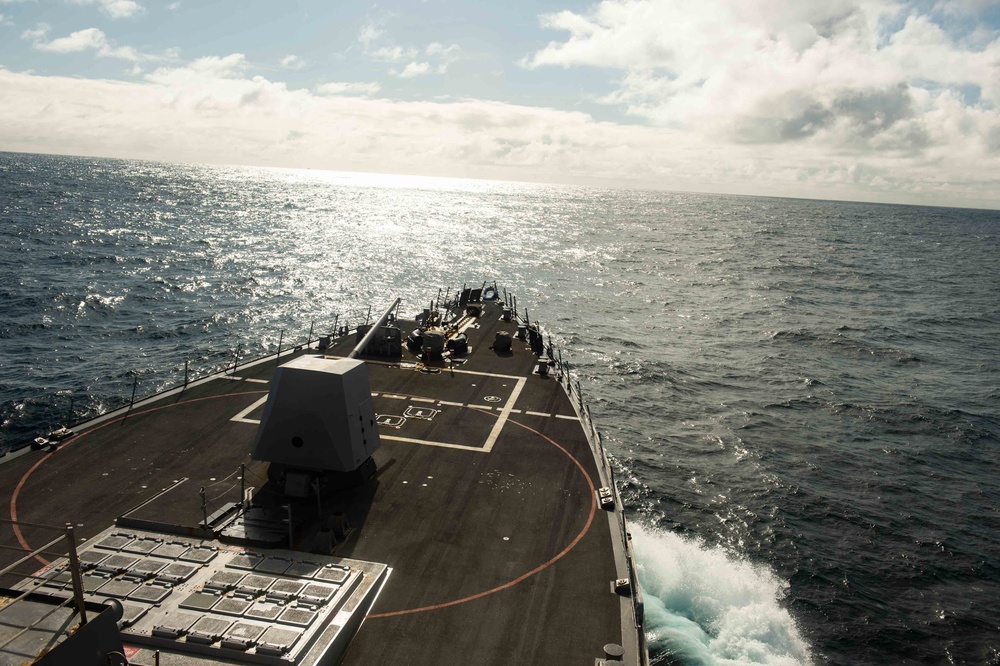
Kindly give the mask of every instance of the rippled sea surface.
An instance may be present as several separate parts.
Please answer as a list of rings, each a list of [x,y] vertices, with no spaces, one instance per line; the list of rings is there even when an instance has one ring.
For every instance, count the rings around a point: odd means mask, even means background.
[[[57,422],[81,420],[129,400],[181,382],[186,361],[192,376],[289,344],[341,324],[353,325],[401,295],[405,312],[415,313],[442,290],[495,280],[541,321],[574,369],[611,453],[634,525],[654,660],[671,655],[682,664],[999,664],[1000,652],[1000,212],[262,169],[184,165],[0,153],[0,448],[18,447]]]

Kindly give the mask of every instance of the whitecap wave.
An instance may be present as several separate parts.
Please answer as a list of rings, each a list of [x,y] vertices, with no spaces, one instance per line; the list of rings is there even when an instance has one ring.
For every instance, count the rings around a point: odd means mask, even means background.
[[[789,585],[767,568],[735,559],[720,548],[710,548],[676,534],[634,524],[631,528],[638,565],[638,574],[645,601],[645,621],[651,656],[664,658],[668,656],[688,666],[742,666],[752,664],[766,664],[770,666],[795,666],[812,663],[810,650],[789,612],[780,603]]]

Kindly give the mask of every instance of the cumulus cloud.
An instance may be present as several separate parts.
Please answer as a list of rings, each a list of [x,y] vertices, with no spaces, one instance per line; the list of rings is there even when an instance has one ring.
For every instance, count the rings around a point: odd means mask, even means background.
[[[40,23],[35,26],[37,27],[24,30],[21,35],[22,39],[33,40],[38,40],[43,39],[47,36],[50,26],[44,23]]]
[[[373,84],[329,83],[311,90],[291,88],[282,82],[250,74],[244,55],[202,58],[185,66],[159,67],[139,81],[118,82],[0,72],[0,149],[197,161],[500,178],[773,194],[943,203],[981,201],[1000,205],[1000,174],[1000,154],[928,155],[916,159],[899,151],[860,155],[788,151],[772,139],[710,143],[693,133],[673,128],[599,122],[587,114],[473,99],[451,102],[408,102],[365,97],[378,90]],[[816,135],[836,127],[842,116],[852,120],[858,137],[882,137],[882,126],[870,127],[870,107],[882,110],[882,124],[903,136],[925,101],[898,88],[874,86],[859,94],[852,92],[821,99],[783,102],[802,116],[815,115]],[[978,141],[1000,147],[1000,123],[981,134]],[[810,133],[804,122],[773,131],[790,135]]]
[[[388,62],[395,62],[414,57],[418,52],[412,48],[407,48],[397,45],[392,46],[383,46],[369,52],[369,54],[374,60]]]
[[[108,39],[102,30],[95,28],[88,28],[74,32],[67,36],[46,41],[49,26],[42,24],[33,29],[22,32],[22,37],[33,41],[32,47],[36,50],[50,53],[67,54],[92,51],[99,57],[124,59],[132,62],[157,61],[175,59],[178,54],[175,48],[160,54],[143,53],[130,46],[118,46]]]
[[[315,90],[317,94],[330,96],[345,95],[358,95],[371,96],[376,94],[380,91],[381,87],[378,83],[372,82],[363,83],[359,82],[327,82],[316,86]]]
[[[414,61],[407,64],[402,71],[395,74],[401,78],[412,78],[426,74],[430,71],[430,63],[426,62],[418,62]]]
[[[400,71],[390,70],[391,73],[402,78],[412,78],[431,73],[444,74],[450,65],[458,59],[459,46],[454,44],[447,46],[435,42],[430,44],[424,49],[423,54],[429,60],[421,61],[411,61]]]
[[[74,32],[65,37],[57,38],[50,41],[37,41],[32,45],[36,50],[53,53],[66,54],[92,50],[100,57],[106,57],[119,58],[132,61],[139,61],[144,57],[131,47],[113,45],[102,31],[96,28],[90,28]]]
[[[282,58],[280,62],[281,66],[287,69],[301,69],[305,67],[305,61],[295,55],[289,54]]]
[[[939,22],[943,12],[973,14],[989,6],[976,0],[940,2],[933,8],[888,0],[834,0],[822,3],[800,3],[757,0],[735,3],[724,0],[604,0],[587,12],[564,11],[542,16],[543,26],[566,34],[526,57],[521,64],[532,69],[547,67],[589,67],[605,71],[616,89],[600,100],[654,125],[684,130],[711,142],[719,138],[736,145],[789,146],[818,158],[845,155],[923,155],[928,161],[968,150],[984,155],[988,131],[1000,118],[1000,35],[995,31],[956,32],[952,24]]]
[[[131,17],[143,11],[143,7],[134,0],[71,0],[72,3],[78,5],[90,5],[97,4],[104,13],[115,19]]]
[[[366,51],[367,51],[374,42],[376,40],[385,32],[373,23],[369,22],[364,25],[359,32],[358,39]]]
[[[362,44],[365,54],[376,61],[394,64],[409,61],[401,70],[394,67],[389,69],[389,73],[400,78],[412,78],[432,73],[444,74],[450,65],[457,60],[460,47],[454,44],[446,46],[438,42],[432,42],[422,49],[409,45],[400,45],[393,42],[387,32],[370,22],[361,28],[357,41]],[[387,42],[377,46],[376,42]],[[418,61],[418,56],[424,56]]]

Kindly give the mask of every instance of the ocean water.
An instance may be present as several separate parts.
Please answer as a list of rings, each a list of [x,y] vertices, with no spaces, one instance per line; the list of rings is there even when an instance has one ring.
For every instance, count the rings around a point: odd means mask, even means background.
[[[654,661],[688,664],[1000,664],[1000,212],[659,192],[624,191],[494,182],[189,165],[0,153],[0,448],[18,447],[57,422],[79,420],[182,381],[186,361],[192,376],[276,349],[340,325],[357,323],[398,295],[412,314],[443,290],[494,279],[541,321],[575,371],[610,453],[633,526]]]

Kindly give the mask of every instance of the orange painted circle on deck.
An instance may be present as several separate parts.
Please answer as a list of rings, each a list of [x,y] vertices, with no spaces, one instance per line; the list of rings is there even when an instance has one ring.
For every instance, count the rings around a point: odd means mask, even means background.
[[[429,611],[445,608],[476,600],[512,587],[537,574],[554,564],[566,555],[576,546],[589,530],[595,517],[597,504],[596,497],[596,489],[591,478],[581,463],[565,448],[547,436],[528,426],[508,417],[508,421],[537,435],[559,450],[570,459],[579,470],[586,481],[590,491],[591,504],[587,519],[582,529],[564,549],[544,563],[508,582],[484,591],[465,597],[449,601],[422,607],[382,613],[367,614],[366,619],[386,618]],[[477,409],[471,409],[475,412],[490,414]]]
[[[12,523],[12,529],[20,545],[29,553],[33,550],[24,537],[17,523],[17,499],[22,489],[29,478],[42,464],[55,454],[54,450],[48,453],[27,470],[16,486],[12,494],[9,509]],[[192,399],[134,412],[125,416],[138,416],[182,405],[226,397],[245,395],[260,395],[268,391],[251,391],[249,392],[238,392]],[[105,422],[67,440],[58,449],[63,450],[82,438],[119,421],[118,417],[109,419]],[[38,555],[33,556],[45,566],[50,562]]]
[[[565,556],[579,543],[589,530],[596,514],[596,489],[590,476],[584,467],[567,449],[539,431],[515,420],[507,418],[509,422],[535,434],[559,450],[572,461],[583,476],[589,488],[591,503],[587,519],[581,530],[565,548],[547,561],[512,580],[487,590],[465,597],[427,606],[383,613],[368,614],[367,619],[386,618],[435,610],[473,601],[510,588],[550,567]],[[17,524],[16,504],[20,492],[31,474],[55,453],[50,452],[37,461],[22,477],[12,495],[10,503],[10,515],[14,522],[12,528],[21,546],[27,551],[33,550],[23,536]],[[256,391],[225,394],[194,399],[135,412],[133,417],[181,405],[214,399],[242,395],[259,395],[267,391]],[[59,449],[64,449],[78,440],[119,420],[114,418],[66,441]],[[39,555],[34,556],[45,566],[50,563]],[[482,414],[487,413],[476,408],[471,411]]]

